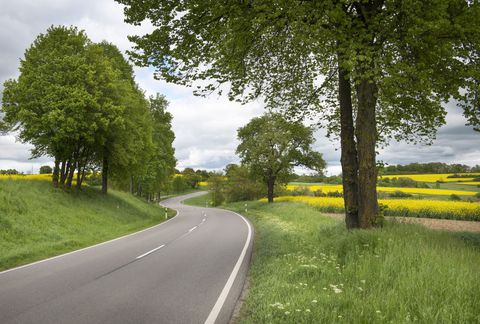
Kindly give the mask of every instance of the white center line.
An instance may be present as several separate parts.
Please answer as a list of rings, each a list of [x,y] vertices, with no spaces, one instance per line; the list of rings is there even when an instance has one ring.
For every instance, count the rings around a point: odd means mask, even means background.
[[[166,245],[164,244],[151,250],[135,258],[138,259],[142,258],[164,247]]]
[[[196,229],[198,226],[195,226],[188,231],[189,233]]]

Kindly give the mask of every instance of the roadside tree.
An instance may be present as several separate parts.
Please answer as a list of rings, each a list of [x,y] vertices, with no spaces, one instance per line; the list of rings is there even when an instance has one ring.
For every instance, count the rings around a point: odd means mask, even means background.
[[[240,157],[243,164],[249,168],[254,176],[256,176],[263,181],[267,188],[267,194],[268,202],[273,202],[274,198],[274,189],[276,184],[285,184],[290,180],[293,174],[293,170],[295,166],[301,166],[309,168],[316,171],[320,171],[324,169],[326,165],[320,153],[313,151],[311,146],[314,143],[313,132],[311,128],[304,126],[300,121],[294,122],[288,121],[281,115],[277,113],[269,113],[260,117],[254,118],[246,125],[238,130],[238,138],[240,142],[237,148],[237,153]]]

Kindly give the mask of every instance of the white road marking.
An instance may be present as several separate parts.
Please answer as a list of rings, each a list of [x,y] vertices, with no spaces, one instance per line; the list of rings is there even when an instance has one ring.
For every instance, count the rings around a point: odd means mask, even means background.
[[[45,262],[60,258],[79,252],[94,248],[100,246],[107,244],[135,235],[139,234],[143,232],[151,230],[155,228],[163,225],[176,218],[179,214],[178,210],[175,216],[161,223],[145,229],[129,234],[107,241],[83,248],[56,256],[41,260],[31,263],[13,268],[6,270],[0,272],[0,275],[13,271],[28,267]]]
[[[250,224],[243,216],[237,213],[233,212],[232,213],[242,218],[247,225],[248,229],[248,233],[246,241],[242,251],[228,279],[222,291],[204,324],[214,324],[220,312],[231,289],[238,273],[242,264],[251,241],[252,231]]]
[[[166,245],[164,244],[151,250],[135,258],[138,259],[142,258],[164,247]]]
[[[202,221],[202,223],[206,221],[206,218],[203,218]]]
[[[189,233],[196,229],[198,226],[194,226],[193,228],[189,229],[188,233],[189,231]]]

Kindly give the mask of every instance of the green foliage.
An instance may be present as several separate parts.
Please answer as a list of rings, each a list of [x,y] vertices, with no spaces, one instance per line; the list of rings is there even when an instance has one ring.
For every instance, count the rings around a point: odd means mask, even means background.
[[[288,121],[279,114],[270,113],[260,117],[254,118],[246,125],[238,130],[238,138],[240,142],[237,148],[237,154],[239,154],[243,164],[247,166],[252,174],[262,180],[269,187],[269,196],[273,191],[274,184],[284,184],[291,180],[294,166],[303,166],[318,171],[322,171],[326,165],[320,153],[313,151],[311,147],[314,141],[312,129],[305,126],[300,122]]]
[[[178,193],[183,192],[191,188],[184,178],[180,176],[177,176],[173,178],[172,183],[172,188],[173,192]]]
[[[185,168],[182,173],[184,179],[188,185],[191,189],[197,189],[198,187],[198,183],[202,180],[202,176],[198,174],[191,168]]]
[[[471,167],[467,165],[459,164],[450,164],[439,162],[432,162],[428,163],[412,163],[405,165],[390,165],[383,168],[378,173],[383,175],[396,174],[435,174],[458,173],[462,173],[475,172],[480,171],[480,166],[478,165]]]
[[[5,175],[16,175],[21,173],[18,170],[14,169],[9,169],[3,170],[4,169],[0,170],[0,174]]]
[[[455,194],[451,194],[450,196],[450,200],[454,201],[458,201],[462,200],[461,197]]]
[[[218,206],[222,204],[225,200],[224,188],[225,186],[225,180],[222,174],[220,173],[215,173],[210,175],[208,182],[208,188],[210,192],[212,199],[212,205],[214,206]]]
[[[264,185],[255,178],[247,167],[233,164],[229,164],[225,169],[226,177],[227,179],[224,186],[224,189],[227,202],[246,201],[249,200],[255,200],[265,196]]]
[[[41,174],[50,174],[54,171],[53,170],[49,165],[45,165],[40,167],[39,172]]]
[[[102,189],[106,193],[109,175],[116,186],[123,189],[129,188],[133,192],[150,195],[168,189],[175,162],[172,144],[174,137],[171,127],[171,116],[166,110],[168,104],[165,98],[157,94],[148,101],[143,92],[134,82],[133,69],[116,46],[106,42],[92,43],[83,32],[74,27],[52,26],[45,33],[38,36],[21,61],[19,80],[7,80],[4,84],[2,107],[5,123],[18,132],[20,140],[33,144],[32,156],[36,157],[46,155],[54,157],[55,161],[53,180],[54,185],[70,187],[75,173],[77,174],[77,185],[79,189],[88,171],[102,170]]]

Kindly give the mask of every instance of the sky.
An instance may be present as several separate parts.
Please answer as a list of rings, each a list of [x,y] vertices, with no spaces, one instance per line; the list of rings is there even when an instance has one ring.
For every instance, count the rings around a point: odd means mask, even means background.
[[[195,97],[192,93],[192,89],[167,83],[153,79],[153,68],[135,68],[136,82],[148,95],[158,93],[165,94],[170,103],[168,110],[173,114],[173,130],[176,136],[174,143],[179,170],[188,167],[212,170],[222,169],[226,164],[239,161],[234,151],[237,145],[236,131],[253,117],[261,115],[264,111],[262,101],[256,101],[246,105],[230,102],[224,97],[213,96],[206,98]],[[134,34],[143,34],[152,29],[150,25],[136,27],[124,23],[123,7],[112,0],[44,0],[40,1],[24,0],[1,0],[0,21],[0,93],[4,81],[10,78],[17,78],[20,59],[39,33],[44,33],[50,25],[73,25],[85,30],[90,39],[95,42],[106,40],[116,45],[124,52],[132,46],[126,36]],[[389,164],[404,164],[414,162],[431,162],[435,161],[473,165],[480,164],[480,135],[465,125],[466,121],[459,108],[450,103],[447,107],[447,124],[439,129],[436,141],[430,146],[394,142],[384,149],[379,150],[378,159]],[[37,173],[40,166],[46,164],[52,164],[51,157],[46,157],[30,160],[31,145],[16,142],[15,134],[0,136],[0,169],[15,168],[23,172]],[[323,154],[326,161],[328,174],[337,174],[341,171],[340,161],[339,143],[326,138],[321,130],[316,132],[316,140],[315,148]]]

